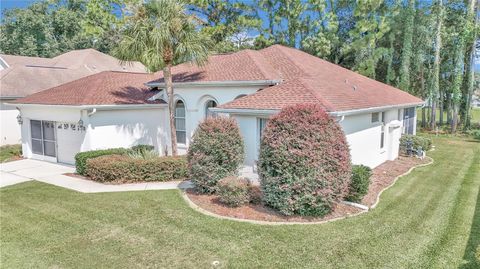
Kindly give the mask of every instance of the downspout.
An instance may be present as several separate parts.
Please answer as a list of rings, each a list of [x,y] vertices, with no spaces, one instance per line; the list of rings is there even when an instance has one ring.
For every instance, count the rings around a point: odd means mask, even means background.
[[[336,120],[337,123],[341,123],[345,118],[345,115],[342,115],[341,118]]]
[[[97,112],[97,109],[95,108],[93,108],[92,111],[87,114],[88,117],[90,117]]]

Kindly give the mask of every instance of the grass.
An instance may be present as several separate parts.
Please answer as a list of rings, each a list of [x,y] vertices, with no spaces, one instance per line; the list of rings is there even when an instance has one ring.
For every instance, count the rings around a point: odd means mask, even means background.
[[[20,157],[22,152],[21,145],[6,145],[0,147],[0,163],[4,162]]]
[[[94,194],[83,194],[36,182],[28,182],[0,189],[1,267],[10,268],[96,268],[100,267],[123,268],[157,267],[178,268],[211,268],[212,261],[220,261],[220,268],[405,268],[479,268],[480,261],[476,261],[475,253],[480,242],[480,142],[457,138],[434,138],[435,150],[429,154],[435,159],[435,164],[418,169],[398,182],[383,194],[379,207],[366,214],[322,225],[262,226],[217,219],[200,214],[187,206],[177,191],[154,191]]]

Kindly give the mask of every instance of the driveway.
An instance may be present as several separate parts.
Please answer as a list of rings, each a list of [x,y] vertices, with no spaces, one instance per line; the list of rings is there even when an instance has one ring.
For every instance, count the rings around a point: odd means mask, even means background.
[[[62,174],[67,173],[74,173],[76,169],[72,166],[64,165],[35,160],[28,159],[24,159],[0,164],[0,187],[2,187],[32,180],[44,181],[48,184],[50,180],[66,177]]]
[[[65,173],[75,173],[75,167],[68,165],[28,159],[14,161],[0,164],[0,188],[6,186],[28,181],[34,180],[85,193],[113,192],[132,191],[155,190],[177,189],[178,188],[183,189],[192,187],[192,184],[188,181],[152,182],[146,182],[127,184],[120,184],[116,185],[110,184],[104,184],[76,177],[66,176]]]

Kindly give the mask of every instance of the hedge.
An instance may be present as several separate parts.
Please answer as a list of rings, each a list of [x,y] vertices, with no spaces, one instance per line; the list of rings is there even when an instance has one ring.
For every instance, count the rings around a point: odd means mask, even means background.
[[[236,175],[240,166],[243,162],[244,156],[244,143],[237,124],[234,119],[225,117],[210,117],[201,122],[194,133],[187,155],[190,180],[195,184],[198,191],[205,193],[215,193],[217,182],[223,178]]]
[[[282,109],[280,113],[272,117],[268,122],[262,135],[258,167],[264,203],[286,215],[296,214],[300,215],[323,216],[330,212],[334,202],[342,201],[347,194],[351,176],[350,154],[346,138],[339,124],[325,112],[323,108],[314,104],[300,104]]]
[[[369,167],[362,165],[354,165],[352,168],[352,176],[348,195],[345,199],[352,202],[360,202],[364,196],[368,193],[368,189],[370,184],[370,179],[372,175],[372,171]]]
[[[113,149],[94,150],[90,151],[80,152],[75,155],[75,164],[77,173],[81,175],[86,175],[85,171],[86,163],[88,159],[94,158],[106,155],[110,155],[114,154],[121,155],[129,153],[130,151],[129,149],[121,148],[111,148]]]
[[[95,181],[104,182],[132,182],[155,181],[162,181],[181,180],[187,178],[187,163],[185,157],[161,157],[150,159],[134,159],[124,155],[108,155],[95,158],[87,159],[85,172],[88,177]]]
[[[403,135],[400,139],[400,151],[401,153],[406,154],[407,148],[407,142],[412,140],[413,144],[413,149],[416,150],[421,147],[423,149],[422,150],[426,151],[430,150],[432,146],[432,142],[431,139],[425,137],[413,135]]]

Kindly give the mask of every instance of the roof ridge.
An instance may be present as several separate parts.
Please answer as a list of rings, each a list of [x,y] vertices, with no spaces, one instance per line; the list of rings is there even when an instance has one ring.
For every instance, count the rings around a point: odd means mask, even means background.
[[[306,84],[304,80],[309,79],[311,79],[311,77],[301,77],[303,78],[294,79],[300,82],[317,100],[329,110],[334,110],[334,106],[327,100],[320,95],[307,83]]]
[[[274,67],[271,64],[266,58],[265,56],[258,51],[247,49],[245,50],[249,56],[263,75],[266,77],[270,77],[268,76],[271,75],[266,69],[265,71],[265,66],[264,66],[260,63],[256,57],[257,56],[263,57],[264,61],[274,70],[276,71]],[[254,54],[256,55],[253,55]]]

